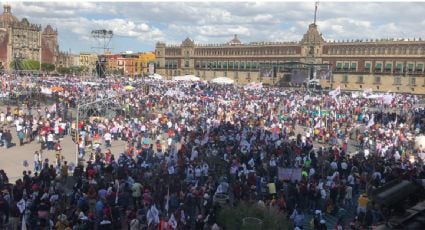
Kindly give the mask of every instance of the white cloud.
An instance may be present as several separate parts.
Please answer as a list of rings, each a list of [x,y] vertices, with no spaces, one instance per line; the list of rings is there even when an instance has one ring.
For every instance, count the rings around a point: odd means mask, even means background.
[[[187,37],[194,39],[196,43],[223,43],[231,40],[234,34],[238,34],[242,42],[265,41],[298,41],[306,31],[313,19],[314,7],[314,2],[192,2],[188,3],[182,2],[107,2],[109,3],[73,1],[62,2],[12,2],[12,11],[18,18],[27,17],[31,23],[46,25],[51,24],[58,29],[61,43],[61,48],[86,49],[91,46],[90,31],[97,29],[110,29],[114,31],[113,45],[119,50],[133,50],[139,46],[152,51],[157,41],[174,42],[179,44]],[[419,28],[425,26],[425,22],[422,18],[425,11],[425,3],[378,2],[374,3],[364,2],[359,3],[351,2],[324,2],[319,4],[318,15],[318,26],[325,39],[331,39],[336,40],[395,37],[425,37],[425,31]]]
[[[138,26],[137,28],[144,32],[149,31],[150,28],[149,25],[145,24],[147,23],[143,23],[139,25]]]

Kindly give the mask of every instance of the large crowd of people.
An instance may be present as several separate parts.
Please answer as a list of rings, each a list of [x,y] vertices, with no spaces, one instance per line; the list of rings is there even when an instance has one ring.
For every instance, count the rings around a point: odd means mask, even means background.
[[[72,78],[60,79],[32,79],[28,77],[11,81],[7,87],[10,92],[37,92],[32,96],[24,99],[36,101],[27,104],[27,108],[7,106],[0,112],[0,138],[4,148],[18,148],[26,143],[37,141],[41,146],[34,154],[32,171],[25,170],[21,180],[9,181],[6,172],[0,170],[0,225],[16,229],[22,224],[31,229],[221,229],[217,215],[224,206],[235,206],[243,202],[277,210],[286,215],[292,228],[301,229],[309,222],[314,229],[360,229],[380,223],[385,219],[378,206],[368,197],[377,188],[395,179],[425,179],[421,150],[415,146],[415,137],[425,132],[424,110],[418,106],[419,96],[403,94],[345,94],[335,90],[331,92],[309,92],[303,89],[284,89],[273,87],[246,87],[198,82],[182,82],[155,80],[81,82]],[[76,124],[72,112],[78,102],[109,100],[121,109],[110,116],[84,116]],[[78,146],[81,161],[77,163],[61,159],[61,139],[71,136]],[[118,141],[127,142],[123,152],[111,152],[110,148]],[[56,162],[50,162],[42,156],[49,150],[57,153]],[[328,226],[325,215],[338,217],[337,226]],[[290,169],[298,175],[288,178],[283,169]],[[348,209],[355,209],[355,216],[346,215]],[[66,188],[72,174],[73,186]],[[16,137],[11,134],[12,128],[16,131]],[[311,220],[306,219],[307,214],[312,215]],[[275,226],[280,230],[286,226]]]

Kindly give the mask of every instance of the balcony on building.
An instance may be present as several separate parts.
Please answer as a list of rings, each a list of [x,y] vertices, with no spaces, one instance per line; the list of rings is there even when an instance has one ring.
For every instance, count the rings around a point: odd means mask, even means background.
[[[344,72],[343,67],[342,69],[342,64],[341,63],[337,63],[334,71],[335,73],[339,73]]]
[[[355,63],[351,63],[350,73],[351,72],[357,72],[357,64]]]
[[[361,72],[366,73],[370,73],[371,71],[371,63],[365,63],[365,66],[363,71]]]
[[[382,68],[382,64],[381,63],[377,63],[374,69],[374,74],[382,74],[383,73]]]
[[[423,64],[417,64],[415,71],[415,75],[416,74],[420,75],[423,74]]]
[[[385,73],[390,74],[392,73],[392,64],[386,64],[384,71]]]

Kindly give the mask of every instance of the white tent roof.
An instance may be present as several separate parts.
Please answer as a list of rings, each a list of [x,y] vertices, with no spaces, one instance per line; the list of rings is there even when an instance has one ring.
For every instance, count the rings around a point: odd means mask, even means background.
[[[161,80],[163,79],[163,76],[160,75],[156,73],[155,73],[152,75],[147,76],[150,78]]]
[[[83,81],[82,83],[83,85],[98,86],[101,84],[96,82]]]
[[[186,75],[182,76],[174,76],[172,79],[172,80],[177,81],[200,81],[200,78],[193,75]]]
[[[216,77],[218,78],[214,78],[214,79],[210,81],[214,83],[225,84],[233,84],[234,82],[234,80],[227,77]]]
[[[261,82],[257,83],[255,82],[251,82],[247,84],[244,87],[245,90],[251,90],[262,89],[263,87],[263,86]]]

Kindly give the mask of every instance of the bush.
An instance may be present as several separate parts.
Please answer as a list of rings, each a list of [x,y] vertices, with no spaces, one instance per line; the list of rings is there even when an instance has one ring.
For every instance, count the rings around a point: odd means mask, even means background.
[[[46,63],[42,63],[41,66],[42,71],[51,72],[55,70],[55,66],[54,64]]]
[[[247,226],[242,226],[244,218],[248,217],[252,217],[257,218],[263,221],[261,230],[273,230],[289,229],[289,223],[284,213],[280,213],[274,209],[264,208],[258,207],[257,205],[253,205],[242,203],[235,207],[226,207],[220,210],[217,221],[219,225],[225,229],[245,229],[252,229]],[[260,230],[260,229],[254,226],[255,230]]]

